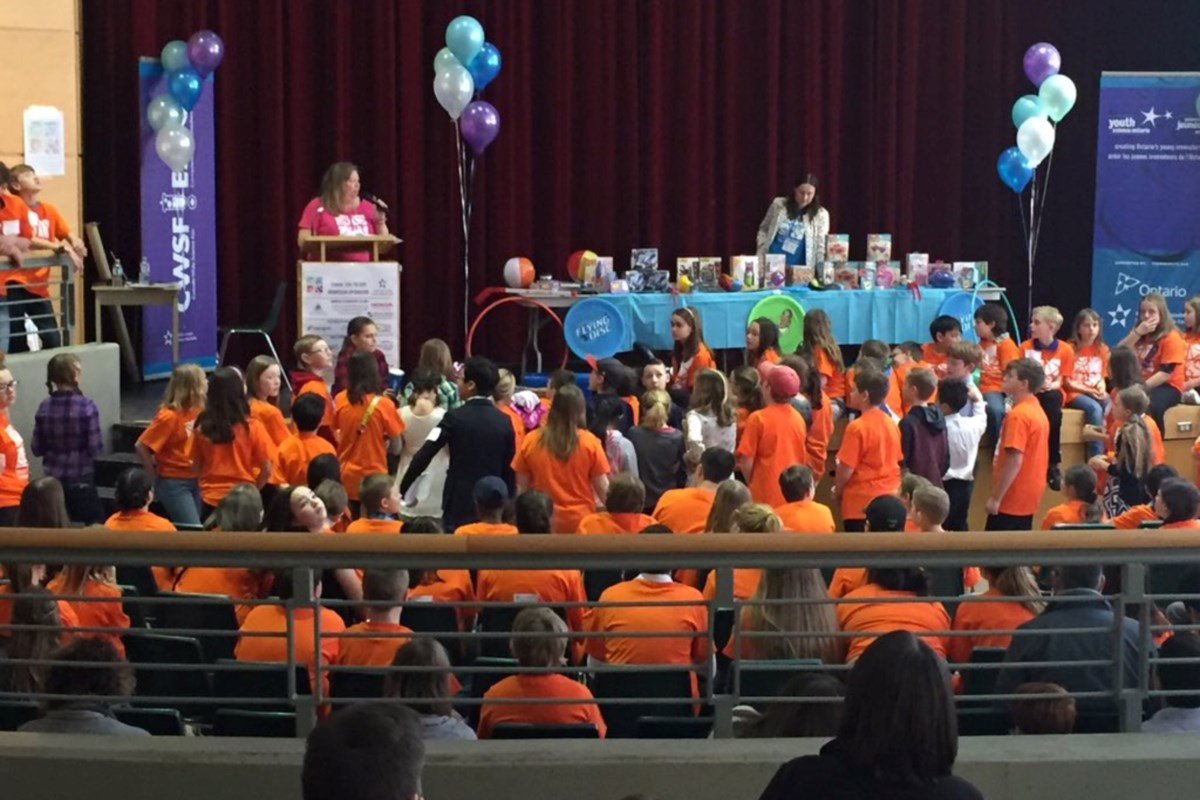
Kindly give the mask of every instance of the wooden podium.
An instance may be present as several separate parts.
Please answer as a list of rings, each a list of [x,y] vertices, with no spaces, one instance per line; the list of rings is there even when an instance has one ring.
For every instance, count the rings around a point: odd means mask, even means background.
[[[399,238],[389,235],[351,236],[335,236],[313,235],[306,238],[305,250],[315,245],[316,251],[312,260],[322,262],[339,261],[336,255],[340,253],[367,251],[370,261],[379,263],[381,253],[386,253],[403,241]],[[335,255],[332,259],[327,256],[331,253]]]

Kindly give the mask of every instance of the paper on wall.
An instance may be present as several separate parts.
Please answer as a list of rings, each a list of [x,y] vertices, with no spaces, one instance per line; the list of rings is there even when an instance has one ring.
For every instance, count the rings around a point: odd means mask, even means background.
[[[30,106],[24,110],[24,160],[41,176],[61,176],[65,174],[65,133],[63,111],[51,106]]]

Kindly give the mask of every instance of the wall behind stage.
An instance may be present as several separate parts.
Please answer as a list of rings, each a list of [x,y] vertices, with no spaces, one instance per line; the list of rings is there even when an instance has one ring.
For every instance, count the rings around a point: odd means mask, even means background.
[[[1079,104],[1059,129],[1034,297],[1070,313],[1088,302],[1099,71],[1200,69],[1200,4],[1157,0],[1139,3],[1088,0],[977,2],[966,0],[838,0],[723,2],[716,0],[469,0],[463,2],[278,0],[182,2],[110,0],[83,4],[84,130],[89,152],[84,207],[126,251],[137,247],[137,94],[130,64],[203,26],[218,30],[228,44],[217,103],[220,322],[257,321],[271,281],[294,278],[296,220],[328,163],[347,158],[361,165],[364,187],[391,202],[391,228],[404,237],[403,341],[409,361],[427,336],[443,336],[461,353],[463,287],[453,129],[431,93],[432,64],[447,22],[459,12],[475,15],[504,56],[503,71],[484,96],[500,110],[501,134],[479,163],[471,293],[499,283],[505,258],[528,254],[543,272],[561,273],[566,254],[584,246],[625,262],[632,247],[657,245],[668,264],[677,256],[750,252],[757,226],[770,200],[807,164],[821,177],[820,198],[831,209],[835,230],[852,234],[852,257],[861,258],[867,232],[892,232],[897,253],[918,249],[948,259],[988,259],[996,279],[1013,287],[1013,306],[1025,307],[1019,219],[1014,197],[995,177],[996,154],[1013,143],[1010,104],[1031,89],[1021,71],[1021,54],[1034,41],[1055,42],[1080,90]],[[490,355],[512,356],[523,312],[498,311],[480,329]],[[296,325],[293,306],[283,324],[288,341]]]

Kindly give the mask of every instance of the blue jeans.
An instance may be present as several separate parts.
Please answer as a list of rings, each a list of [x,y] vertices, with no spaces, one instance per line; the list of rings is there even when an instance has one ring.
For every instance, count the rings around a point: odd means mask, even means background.
[[[1006,413],[1005,402],[1005,395],[1001,392],[987,392],[982,394],[986,405],[987,427],[987,432],[994,443],[998,443],[999,431]]]
[[[1068,403],[1068,408],[1077,409],[1083,412],[1086,424],[1104,428],[1104,410],[1108,403],[1107,397],[1103,404],[1094,398],[1086,395],[1079,395]],[[1085,451],[1088,458],[1102,454],[1105,443],[1098,441],[1086,441],[1085,446]]]
[[[159,478],[155,485],[155,497],[163,506],[173,524],[200,525],[200,494],[197,479]]]

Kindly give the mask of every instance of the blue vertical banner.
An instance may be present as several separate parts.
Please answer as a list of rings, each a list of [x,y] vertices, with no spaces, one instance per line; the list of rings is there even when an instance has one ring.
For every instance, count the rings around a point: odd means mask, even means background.
[[[1092,306],[1101,313],[1107,343],[1115,344],[1136,324],[1140,299],[1151,292],[1163,293],[1177,322],[1181,322],[1184,300],[1200,292],[1200,106],[1200,73],[1102,73],[1100,89],[1092,291]]]
[[[179,351],[181,363],[190,362],[207,369],[216,366],[217,327],[215,154],[213,77],[207,77],[199,103],[186,115],[185,124],[191,131],[195,147],[193,162],[181,172],[174,172],[156,155],[155,136],[143,112],[141,116],[141,253],[150,263],[150,281],[157,283],[179,283]],[[143,375],[147,379],[170,375],[172,370],[171,313],[169,307],[155,306],[144,308],[142,337]],[[145,109],[151,97],[167,92],[159,60],[142,58],[139,63],[140,108]],[[125,264],[129,278],[136,278],[138,263]]]

